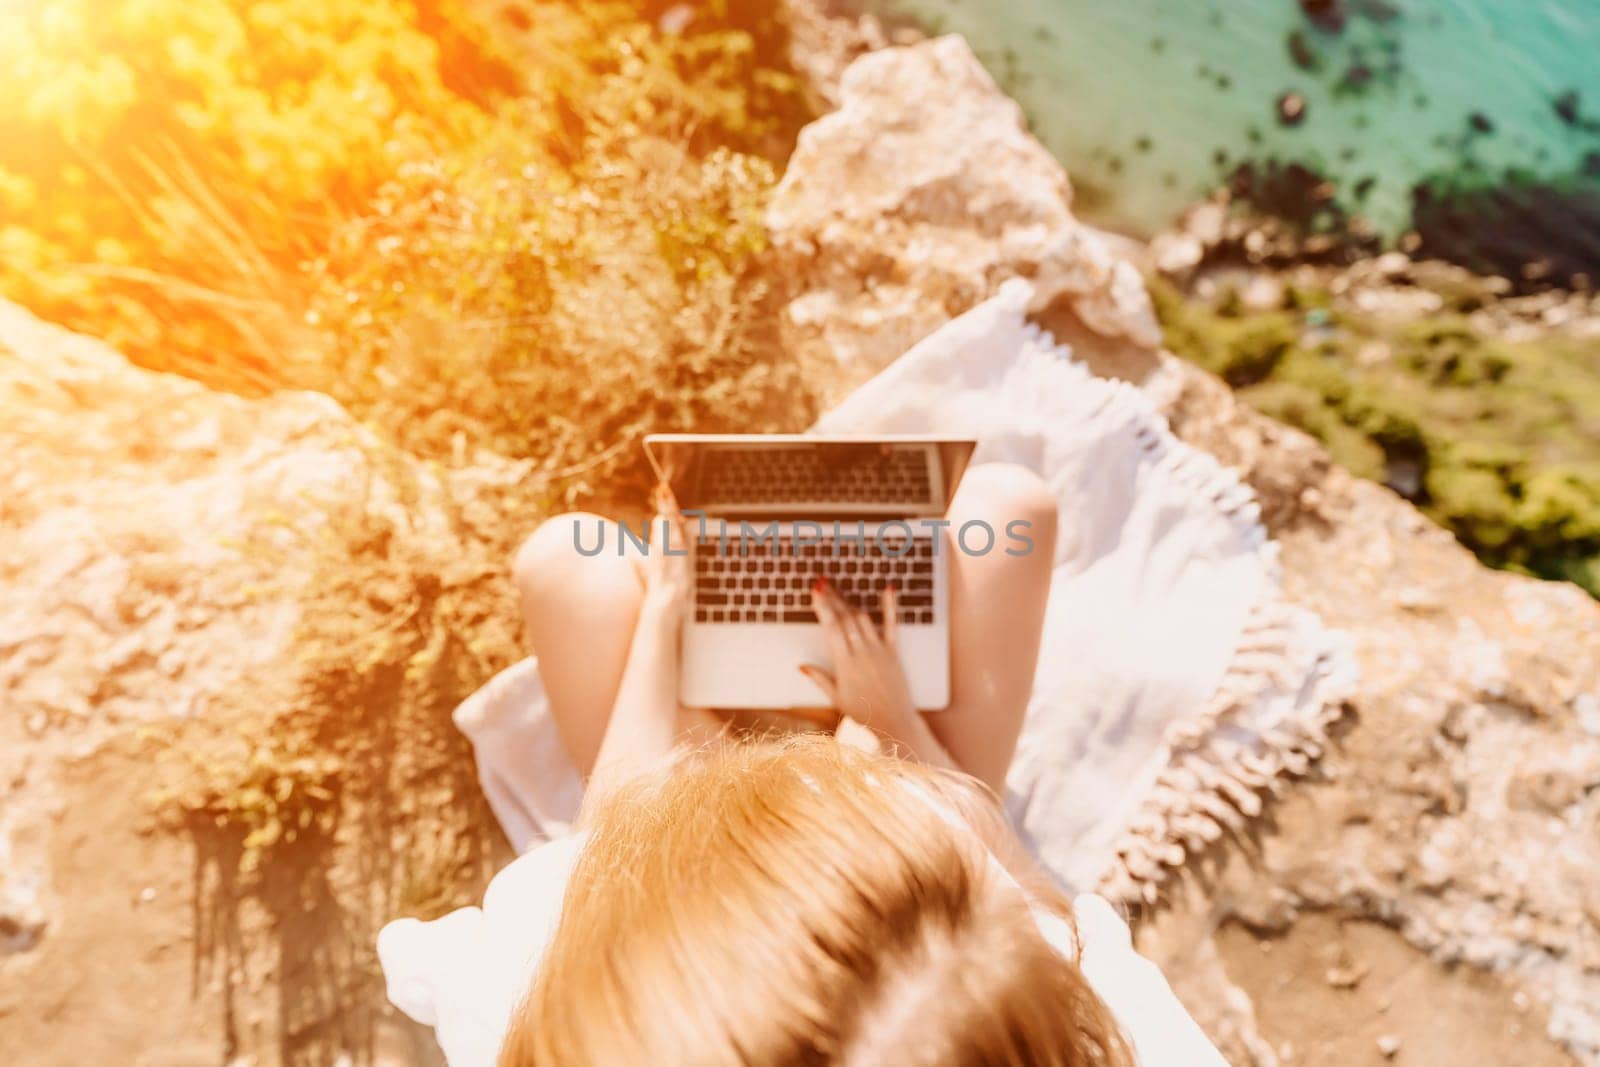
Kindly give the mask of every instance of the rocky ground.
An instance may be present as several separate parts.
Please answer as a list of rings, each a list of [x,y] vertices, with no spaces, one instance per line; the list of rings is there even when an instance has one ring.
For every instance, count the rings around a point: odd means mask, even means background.
[[[516,653],[515,613],[504,571],[525,487],[518,466],[493,459],[444,475],[386,447],[325,396],[289,392],[254,402],[133,367],[114,351],[0,304],[0,785],[0,1042],[7,1063],[316,1063],[412,1048],[385,1009],[372,948],[376,927],[398,911],[429,913],[470,898],[507,854],[478,791],[467,745],[448,723],[452,705]]]
[[[541,488],[518,466],[485,454],[445,471],[387,449],[325,397],[291,393],[251,402],[132,368],[105,347],[0,306],[0,915],[0,1045],[13,1063],[429,1063],[428,1045],[384,1008],[370,948],[375,925],[397,913],[430,914],[474,895],[504,856],[447,713],[457,699],[517,653],[506,556]],[[874,54],[830,83],[839,111],[807,129],[771,208],[775,276],[787,286],[784,343],[806,360],[822,392],[838,395],[1015,274],[1034,279],[1040,318],[1099,372],[1137,381],[1162,403],[1179,435],[1245,472],[1282,547],[1287,595],[1353,635],[1364,674],[1338,745],[1243,835],[1198,858],[1161,906],[1139,918],[1139,939],[1236,1064],[1600,1063],[1600,606],[1574,588],[1489,571],[1396,494],[1343,472],[1312,439],[1248,410],[1216,379],[1166,354],[1132,254],[1072,217],[1070,184],[959,40]],[[853,54],[865,46],[847,28],[834,41]]]

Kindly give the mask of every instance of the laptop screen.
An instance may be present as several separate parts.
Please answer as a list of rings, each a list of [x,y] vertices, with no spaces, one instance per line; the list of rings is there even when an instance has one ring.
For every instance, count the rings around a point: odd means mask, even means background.
[[[653,463],[671,485],[681,507],[713,514],[748,515],[938,515],[944,512],[975,445],[970,441],[883,437],[853,439],[804,437],[795,435],[652,435],[646,442]]]

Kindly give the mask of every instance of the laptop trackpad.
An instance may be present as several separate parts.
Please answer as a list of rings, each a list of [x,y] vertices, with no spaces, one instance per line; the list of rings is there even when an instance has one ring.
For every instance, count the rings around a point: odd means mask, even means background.
[[[814,664],[833,670],[822,628],[814,624],[690,624],[684,630],[680,702],[691,707],[770,709],[827,706],[827,697],[798,670],[802,664]],[[902,625],[899,629],[900,653],[915,703],[923,710],[941,710],[949,704],[949,653],[947,628],[942,625]]]

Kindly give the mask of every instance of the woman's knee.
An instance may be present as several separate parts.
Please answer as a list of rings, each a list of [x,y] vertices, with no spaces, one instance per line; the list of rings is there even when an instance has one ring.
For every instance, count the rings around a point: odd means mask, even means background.
[[[996,462],[976,465],[967,471],[959,487],[955,509],[963,520],[981,519],[1003,534],[1019,523],[1035,542],[1053,545],[1059,520],[1057,498],[1041,477],[1029,468],[1017,464]]]
[[[545,520],[521,544],[513,555],[512,576],[525,604],[541,599],[595,565],[608,566],[619,558],[613,546],[610,552],[596,550],[611,546],[618,533],[617,523],[596,514],[584,512],[570,512]]]

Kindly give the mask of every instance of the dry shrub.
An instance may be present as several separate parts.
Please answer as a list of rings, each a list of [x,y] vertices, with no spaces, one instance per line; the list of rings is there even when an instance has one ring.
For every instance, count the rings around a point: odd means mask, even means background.
[[[194,951],[196,974],[216,976],[230,1042],[233,1019],[273,1003],[281,1021],[276,1032],[252,1036],[273,1063],[334,1063],[338,1051],[370,1047],[375,1024],[388,1013],[374,943],[381,924],[402,915],[432,918],[480,898],[489,876],[511,856],[479,786],[468,743],[450,722],[450,710],[485,677],[518,655],[516,612],[495,556],[445,533],[472,529],[473,520],[447,498],[427,501],[434,523],[419,529],[405,515],[414,467],[390,447],[369,447],[375,496],[354,493],[322,502],[328,536],[306,541],[284,568],[286,579],[302,590],[302,614],[293,656],[273,661],[218,698],[205,715],[156,727],[148,767],[160,823],[183,830],[194,846]],[[271,975],[268,990],[241,976]]]
[[[362,872],[354,890],[385,917],[402,883],[446,860],[468,862],[461,885],[470,892],[498,838],[487,815],[466,740],[451,723],[450,711],[488,676],[520,655],[517,611],[502,566],[504,544],[473,536],[476,524],[447,485],[417,486],[414,463],[391,446],[369,440],[360,445],[368,469],[367,490],[306,503],[304,519],[323,532],[280,554],[283,592],[298,596],[301,611],[292,656],[273,662],[229,692],[216,694],[205,716],[147,730],[161,743],[152,805],[216,851],[238,856],[239,875],[254,879],[300,858]],[[407,512],[421,508],[431,521],[419,524]]]
[[[638,458],[638,437],[652,429],[755,429],[802,426],[813,411],[792,362],[775,343],[775,309],[758,267],[766,240],[759,213],[774,174],[762,159],[720,148],[698,159],[676,141],[613,131],[591,140],[592,157],[578,174],[550,167],[540,148],[521,139],[513,121],[469,160],[417,160],[381,193],[375,213],[346,229],[323,266],[325,288],[316,315],[345,323],[325,378],[315,384],[394,433],[411,451],[446,455],[458,439],[538,460],[542,470],[565,479],[567,499],[585,494]]]

